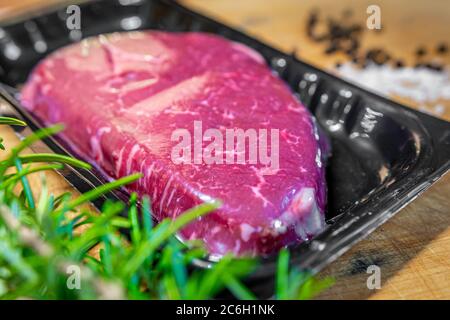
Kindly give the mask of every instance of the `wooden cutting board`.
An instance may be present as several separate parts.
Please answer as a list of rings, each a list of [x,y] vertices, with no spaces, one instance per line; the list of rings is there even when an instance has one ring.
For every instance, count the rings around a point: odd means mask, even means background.
[[[450,299],[450,175],[447,175],[390,220],[324,270],[319,276],[335,276],[336,282],[333,287],[320,295],[320,299]],[[323,15],[338,15],[347,8],[351,8],[355,17],[364,22],[367,16],[366,9],[373,1],[327,0],[304,1],[292,0],[247,0],[243,1],[223,0],[183,0],[182,3],[246,32],[276,47],[288,52],[295,50],[299,58],[332,72],[336,61],[343,61],[345,57],[338,55],[327,55],[323,53],[325,47],[312,42],[306,37],[305,20],[311,9],[318,8]],[[450,1],[393,1],[381,0],[376,2],[381,8],[383,31],[379,33],[367,33],[363,41],[363,48],[375,46],[389,48],[390,52],[403,59],[408,63],[414,61],[414,52],[419,44],[431,48],[437,43],[448,39],[448,32],[450,25]],[[48,4],[56,1],[26,0],[14,3],[10,1],[0,0],[0,19]],[[367,268],[371,265],[378,265],[381,271],[381,289],[369,290],[367,286]],[[58,194],[72,189],[67,183],[55,173],[48,173],[50,190]],[[13,147],[18,140],[8,127],[0,127],[0,136],[5,137],[7,149]],[[441,101],[445,111],[438,115],[450,121],[450,101]],[[391,97],[412,107],[418,107],[417,103],[398,97]],[[450,66],[450,58],[448,54],[444,59],[445,65]],[[39,180],[37,176],[32,181],[32,185],[39,186]]]

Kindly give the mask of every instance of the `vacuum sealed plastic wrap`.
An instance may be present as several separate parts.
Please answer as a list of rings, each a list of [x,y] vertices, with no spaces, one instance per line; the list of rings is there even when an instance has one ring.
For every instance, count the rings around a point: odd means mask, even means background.
[[[261,55],[244,45],[205,33],[174,33],[150,31],[106,34],[86,39],[79,43],[58,50],[42,61],[32,73],[22,92],[21,103],[47,124],[62,123],[66,126],[63,137],[71,147],[114,179],[139,171],[144,177],[128,189],[150,196],[157,219],[172,218],[205,201],[220,200],[223,204],[221,208],[186,227],[181,233],[184,239],[203,239],[211,254],[222,255],[227,253],[256,255],[270,253],[283,246],[312,237],[324,228],[326,194],[324,152],[320,149],[318,130],[309,112],[298,100],[283,81],[273,74]]]

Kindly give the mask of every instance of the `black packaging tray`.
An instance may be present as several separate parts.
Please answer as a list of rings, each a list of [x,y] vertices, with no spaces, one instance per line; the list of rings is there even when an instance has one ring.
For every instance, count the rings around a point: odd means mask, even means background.
[[[364,90],[268,46],[238,31],[189,10],[171,1],[157,0],[141,0],[137,1],[92,1],[80,4],[82,37],[124,30],[124,19],[132,17],[140,29],[157,29],[169,31],[201,31],[214,33],[250,46],[262,54],[275,72],[290,85],[293,91],[312,112],[321,126],[331,139],[333,153],[327,168],[327,178],[329,193],[327,216],[329,227],[310,241],[294,246],[291,250],[292,264],[314,273],[338,257],[409,203],[450,169],[450,123],[413,110]],[[18,88],[26,79],[37,62],[50,52],[72,42],[66,24],[66,7],[60,6],[32,16],[28,16],[2,25],[0,31],[0,93],[29,124],[32,129],[41,128],[41,122],[21,107],[17,98]],[[269,297],[272,292],[272,280],[275,268],[275,257],[264,258],[260,268],[248,280],[262,297]],[[70,168],[62,173],[70,183],[83,192],[104,183],[105,179],[100,172]],[[76,156],[64,142],[53,138],[45,139],[46,145],[55,152]],[[110,193],[106,197],[125,199],[124,190]],[[208,266],[209,261],[198,261],[198,266]],[[45,42],[46,51],[42,52],[42,43],[38,45],[39,40]],[[94,204],[102,206],[103,197]]]

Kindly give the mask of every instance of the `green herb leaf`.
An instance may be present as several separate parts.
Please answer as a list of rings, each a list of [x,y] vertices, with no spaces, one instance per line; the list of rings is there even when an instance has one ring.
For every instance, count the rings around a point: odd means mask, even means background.
[[[7,117],[0,117],[0,125],[11,125],[22,126],[26,126],[26,123],[23,121],[15,118]]]

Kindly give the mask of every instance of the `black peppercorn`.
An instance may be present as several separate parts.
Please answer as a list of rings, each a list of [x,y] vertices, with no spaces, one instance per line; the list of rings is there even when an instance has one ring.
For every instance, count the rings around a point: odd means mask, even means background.
[[[432,63],[427,63],[423,66],[431,70],[438,71],[438,72],[442,71],[443,68],[441,64],[430,62]]]
[[[416,63],[414,67],[414,68],[419,69],[417,68],[422,68],[426,65],[423,63]]]
[[[396,60],[395,63],[395,67],[398,68],[402,68],[404,67],[404,63],[403,61],[399,59],[400,60]]]
[[[421,47],[417,48],[417,49],[415,53],[416,53],[416,56],[421,57],[425,55],[426,53],[426,49],[424,47]]]
[[[325,49],[324,53],[328,55],[333,53],[337,51],[338,51],[338,47],[335,43],[332,43]]]
[[[436,52],[439,54],[444,54],[448,52],[448,47],[446,43],[442,43],[438,44],[438,45],[436,49]]]

